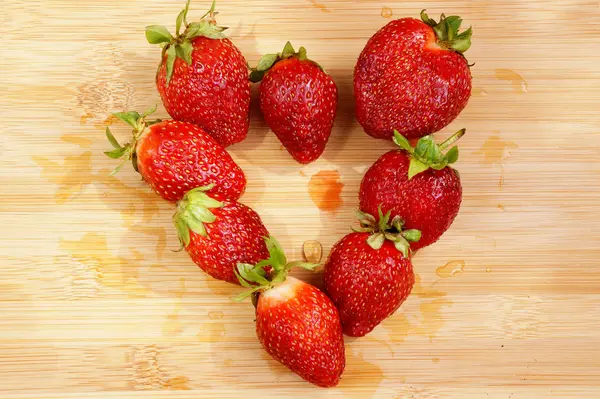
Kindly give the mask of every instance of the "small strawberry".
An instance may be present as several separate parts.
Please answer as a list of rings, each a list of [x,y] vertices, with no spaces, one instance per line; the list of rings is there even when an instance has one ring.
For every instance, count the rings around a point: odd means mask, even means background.
[[[262,237],[269,235],[258,214],[250,208],[236,201],[218,201],[207,195],[213,186],[206,186],[193,189],[187,193],[179,203],[173,218],[181,243],[192,259],[199,267],[213,278],[239,284],[235,270],[237,263],[255,263],[267,257],[269,253]]]
[[[146,121],[147,117],[156,110],[152,109],[141,115],[137,111],[113,114],[133,128],[133,140],[121,147],[107,126],[106,134],[114,149],[104,153],[112,159],[124,158],[123,162],[114,170],[113,174],[118,172],[127,160],[131,160],[135,169],[157,194],[166,200],[175,202],[182,199],[186,192],[197,187],[215,184],[209,193],[219,199],[237,200],[243,194],[246,184],[244,173],[222,146],[200,128],[192,124],[173,120],[159,121]]]
[[[254,82],[262,81],[260,88],[260,107],[266,122],[294,159],[298,162],[304,164],[310,163],[321,156],[329,139],[336,115],[338,95],[336,84],[331,77],[316,63],[307,58],[304,46],[296,53],[290,42],[287,42],[281,54],[268,54],[262,57],[257,67],[252,73],[250,79]]]
[[[462,19],[457,16],[446,17],[442,14],[440,22],[436,22],[423,11],[421,15],[422,21],[410,17],[392,21],[371,37],[361,54],[354,70],[354,89],[356,100],[356,115],[365,132],[373,137],[392,140],[394,127],[408,139],[418,138],[439,131],[453,121],[465,107],[471,94],[471,75],[468,63],[463,54],[471,45],[472,28],[458,34]]]
[[[226,147],[245,139],[249,128],[250,91],[250,83],[248,79],[248,68],[245,58],[239,50],[223,33],[226,28],[217,26],[214,17],[215,1],[206,15],[198,22],[187,23],[187,17],[190,1],[188,0],[185,8],[177,17],[175,38],[171,35],[165,27],[156,25],[146,27],[146,37],[149,43],[163,45],[162,56],[156,78],[156,84],[167,112],[175,119],[196,124],[213,136],[220,144]],[[182,26],[184,31],[180,33]]]
[[[366,173],[361,183],[359,195],[361,211],[374,214],[380,206],[384,212],[390,211],[393,218],[399,216],[403,221],[406,228],[420,230],[422,235],[419,241],[410,245],[413,251],[436,242],[451,225],[459,211],[462,198],[462,188],[458,172],[449,166],[458,160],[458,147],[453,147],[445,155],[441,152],[465,134],[464,128],[437,146],[431,135],[421,138],[414,149],[402,135],[396,131],[394,141],[403,149],[390,151],[379,158]]]
[[[390,213],[383,215],[379,209],[379,222],[371,215],[358,211],[362,228],[344,237],[333,247],[325,267],[324,279],[326,291],[339,310],[344,333],[349,336],[360,337],[369,333],[380,323],[395,312],[410,294],[415,280],[412,264],[409,257],[409,241],[418,241],[421,233],[417,230],[404,230],[400,218],[396,217],[389,223]]]
[[[299,266],[312,270],[318,265],[299,262],[288,263],[280,246],[274,238],[267,238],[270,257],[254,266],[250,264],[238,264],[239,281],[250,290],[237,297],[239,301],[251,295],[256,309],[256,333],[263,347],[273,358],[310,383],[323,387],[331,387],[337,385],[345,366],[345,356],[343,336],[338,311],[329,298],[317,288],[287,275],[292,267]]]

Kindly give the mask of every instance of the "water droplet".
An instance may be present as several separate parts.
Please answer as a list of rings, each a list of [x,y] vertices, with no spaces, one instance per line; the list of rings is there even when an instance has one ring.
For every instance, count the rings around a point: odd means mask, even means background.
[[[393,12],[391,8],[387,7],[384,6],[381,11],[381,16],[384,18],[391,18],[393,14]]]
[[[488,137],[482,146],[480,150],[476,151],[475,154],[482,154],[484,158],[482,163],[487,164],[496,164],[501,162],[507,158],[511,156],[511,150],[517,149],[518,147],[516,143],[508,141],[503,141],[499,135],[493,135]]]
[[[488,268],[487,266],[486,271],[488,273],[492,272],[492,270],[489,266]]]
[[[511,82],[512,87],[515,92],[526,93],[528,92],[528,85],[524,78],[520,75],[514,71],[509,69],[497,69],[495,73],[497,79]]]
[[[446,278],[454,276],[463,272],[465,265],[465,260],[455,260],[449,262],[445,265],[440,267],[435,271],[437,275],[442,278]]]
[[[322,246],[320,242],[315,240],[310,240],[303,243],[303,254],[304,258],[307,262],[319,264],[322,258]]]

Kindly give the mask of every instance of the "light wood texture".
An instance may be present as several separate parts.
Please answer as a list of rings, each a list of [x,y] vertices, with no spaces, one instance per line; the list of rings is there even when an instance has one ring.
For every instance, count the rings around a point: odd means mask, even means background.
[[[294,163],[266,127],[254,107],[249,138],[230,150],[247,174],[250,185],[242,201],[256,209],[293,258],[299,258],[304,240],[320,240],[326,257],[330,247],[352,226],[360,178],[368,166],[393,145],[366,137],[353,117],[352,72],[355,60],[369,37],[392,18],[416,15],[424,7],[434,16],[442,12],[461,15],[474,29],[473,46],[466,55],[475,64],[473,97],[463,114],[439,137],[466,126],[458,165],[464,184],[464,203],[455,224],[439,243],[420,252],[414,260],[420,283],[401,310],[364,339],[347,340],[347,370],[339,388],[324,390],[313,387],[268,358],[255,338],[252,305],[231,303],[236,288],[207,278],[184,254],[170,251],[179,247],[170,221],[173,208],[153,194],[131,169],[109,178],[114,163],[101,153],[107,148],[103,129],[113,111],[143,109],[160,102],[153,80],[160,50],[145,42],[143,26],[157,22],[172,27],[184,0],[3,1],[1,16],[0,113],[0,396],[4,399],[45,398],[236,398],[240,397],[341,398],[597,398],[600,393],[600,207],[598,199],[600,192],[600,6],[598,1],[571,0],[531,1],[381,1],[293,0],[220,1],[218,17],[252,65],[266,52],[279,51],[286,39],[308,48],[309,55],[329,70],[339,86],[341,102],[332,141],[322,159],[304,168]],[[319,171],[339,170],[342,207],[320,211],[309,194],[309,181]],[[208,1],[193,1],[191,15],[200,16],[208,6]],[[128,130],[115,123],[114,132],[124,140]],[[302,277],[317,283],[319,276],[303,273]]]

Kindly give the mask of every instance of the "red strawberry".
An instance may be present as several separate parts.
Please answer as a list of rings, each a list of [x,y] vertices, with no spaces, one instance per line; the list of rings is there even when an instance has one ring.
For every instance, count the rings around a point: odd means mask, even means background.
[[[147,122],[146,117],[154,112],[155,108],[141,115],[135,112],[113,114],[133,128],[133,138],[131,142],[121,146],[112,134],[109,128],[106,129],[106,134],[114,149],[105,153],[112,159],[124,158],[123,162],[112,173],[118,172],[126,160],[131,160],[134,167],[157,194],[169,201],[179,201],[186,192],[197,187],[214,184],[210,194],[219,199],[237,200],[244,192],[247,181],[243,172],[223,147],[199,127],[189,123],[171,120]]]
[[[359,212],[363,232],[357,232],[346,235],[333,248],[325,267],[324,279],[326,291],[339,310],[344,333],[349,336],[360,337],[369,333],[380,323],[398,309],[411,292],[415,279],[412,264],[409,257],[408,241],[419,240],[419,232],[415,230],[402,231],[401,221],[398,217],[389,224],[390,214],[380,215],[378,228],[373,216]],[[368,231],[376,231],[372,236]]]
[[[239,284],[235,269],[238,263],[256,263],[267,257],[269,253],[263,238],[269,235],[258,214],[250,208],[236,201],[229,201],[219,202],[206,194],[211,190],[211,186],[197,188],[188,192],[178,204],[177,211],[173,218],[180,240],[193,261],[204,271],[211,276],[217,279]]]
[[[370,39],[359,57],[354,73],[354,87],[357,119],[367,133],[373,137],[392,140],[394,127],[409,140],[439,131],[453,121],[465,107],[471,94],[471,75],[468,63],[463,54],[471,45],[472,28],[458,34],[462,19],[456,16],[442,17],[438,24],[423,11],[421,15],[422,21],[410,18],[397,19],[387,24]]]
[[[345,364],[344,344],[339,314],[335,306],[325,294],[315,287],[292,277],[287,277],[289,270],[296,265],[311,269],[318,265],[296,262],[288,263],[281,248],[275,239],[269,237],[266,241],[269,248],[270,258],[254,266],[247,264],[238,265],[240,283],[251,289],[237,297],[239,301],[252,294],[256,310],[256,333],[265,350],[275,359],[309,382],[322,387],[331,387],[337,385],[344,370]]]
[[[281,54],[265,54],[251,75],[251,80],[255,82],[262,80],[260,88],[260,107],[266,122],[294,159],[299,163],[306,164],[316,160],[323,152],[329,139],[336,115],[338,94],[335,82],[319,65],[306,57],[306,50],[302,46],[297,54],[289,41]]]
[[[441,152],[465,134],[464,128],[438,146],[430,135],[422,138],[418,141],[416,148],[411,147],[408,141],[396,131],[394,140],[403,150],[393,150],[380,157],[366,173],[361,183],[359,197],[361,211],[373,214],[380,206],[384,212],[391,212],[392,217],[399,216],[404,222],[405,228],[421,230],[422,235],[419,241],[411,245],[412,250],[416,250],[436,242],[451,225],[459,211],[462,198],[462,188],[458,172],[448,166],[458,160],[458,147],[453,147],[445,155]]]
[[[198,22],[187,23],[187,16],[190,0],[188,0],[185,9],[178,15],[175,38],[171,35],[165,27],[156,25],[146,27],[146,36],[150,44],[163,44],[163,52],[156,79],[157,87],[167,112],[175,119],[196,124],[213,136],[224,147],[244,140],[249,129],[250,85],[246,60],[234,44],[223,35],[224,28],[217,26],[214,17],[214,0],[210,11]],[[180,34],[182,25],[185,30]]]

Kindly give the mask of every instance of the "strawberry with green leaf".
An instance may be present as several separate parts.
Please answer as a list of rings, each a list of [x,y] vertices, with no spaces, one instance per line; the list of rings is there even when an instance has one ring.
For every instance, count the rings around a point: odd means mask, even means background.
[[[372,215],[359,211],[358,216],[361,227],[344,237],[333,247],[325,267],[324,279],[326,292],[339,310],[344,333],[349,336],[360,337],[367,334],[398,309],[410,294],[415,280],[412,264],[410,258],[410,243],[418,242],[422,233],[417,230],[405,230],[401,218],[397,216],[390,220],[390,211],[384,215],[379,208],[378,220]]]
[[[148,121],[147,117],[156,111],[156,107],[142,114],[135,112],[124,112],[113,114],[132,128],[133,140],[123,145],[118,142],[107,126],[106,135],[113,149],[104,153],[112,159],[124,159],[121,163],[111,174],[117,173],[127,161],[132,162],[134,168],[159,196],[166,200],[174,202],[182,199],[186,191],[211,184],[210,194],[216,198],[234,200],[239,199],[244,192],[246,185],[246,179],[244,173],[223,147],[199,127],[190,123],[171,120],[159,121],[161,120]]]
[[[462,129],[440,144],[435,143],[432,136],[425,136],[418,141],[416,147],[412,147],[406,138],[396,131],[394,141],[402,149],[389,151],[378,159],[365,174],[361,183],[359,195],[361,211],[375,215],[380,207],[384,212],[391,212],[391,218],[400,217],[406,228],[420,230],[422,235],[420,240],[411,244],[412,251],[435,243],[451,225],[459,211],[462,199],[462,186],[458,172],[450,166],[458,160],[458,147],[452,147],[444,155],[444,151],[464,135],[466,130]]]
[[[208,194],[213,190],[213,186],[199,187],[188,192],[178,204],[176,212],[172,218],[182,245],[196,264],[205,272],[214,278],[239,285],[235,270],[238,263],[256,263],[267,257],[269,253],[263,238],[269,235],[258,214],[247,206],[236,201],[220,201],[213,198]]]
[[[293,277],[288,276],[289,271],[296,266],[312,270],[318,265],[300,262],[288,263],[285,255],[278,242],[270,236],[266,241],[270,257],[256,264],[238,264],[237,272],[240,283],[249,289],[235,299],[242,300],[252,295],[256,316],[256,333],[263,347],[273,358],[310,383],[323,387],[331,387],[337,385],[345,367],[345,350],[339,314],[336,308],[329,298],[317,288]]]
[[[156,78],[157,87],[167,112],[175,119],[196,124],[213,136],[220,144],[226,147],[245,139],[249,128],[250,88],[247,63],[241,52],[224,34],[225,28],[218,26],[215,20],[215,2],[213,1],[211,8],[197,23],[187,21],[190,0],[187,0],[186,6],[179,14],[176,21],[176,31],[174,37],[164,26],[154,25],[146,26],[146,37],[149,43],[162,45],[162,55]]]
[[[299,163],[306,164],[318,159],[324,151],[332,130],[336,114],[338,95],[337,87],[331,76],[325,72],[319,64],[307,58],[306,49],[302,46],[297,53],[288,41],[281,53],[264,55],[259,62],[257,68],[253,69],[250,78],[253,82],[261,81],[260,92],[260,107],[266,122],[293,158]]]
[[[437,132],[453,121],[466,106],[471,94],[472,80],[469,64],[464,55],[471,45],[472,28],[459,32],[463,20],[459,17],[442,15],[439,21],[435,21],[422,11],[420,20],[412,18],[402,18],[391,21],[371,37],[359,57],[354,70],[354,90],[356,101],[356,116],[366,133],[375,138],[392,140],[395,127],[407,139],[413,139]]]

